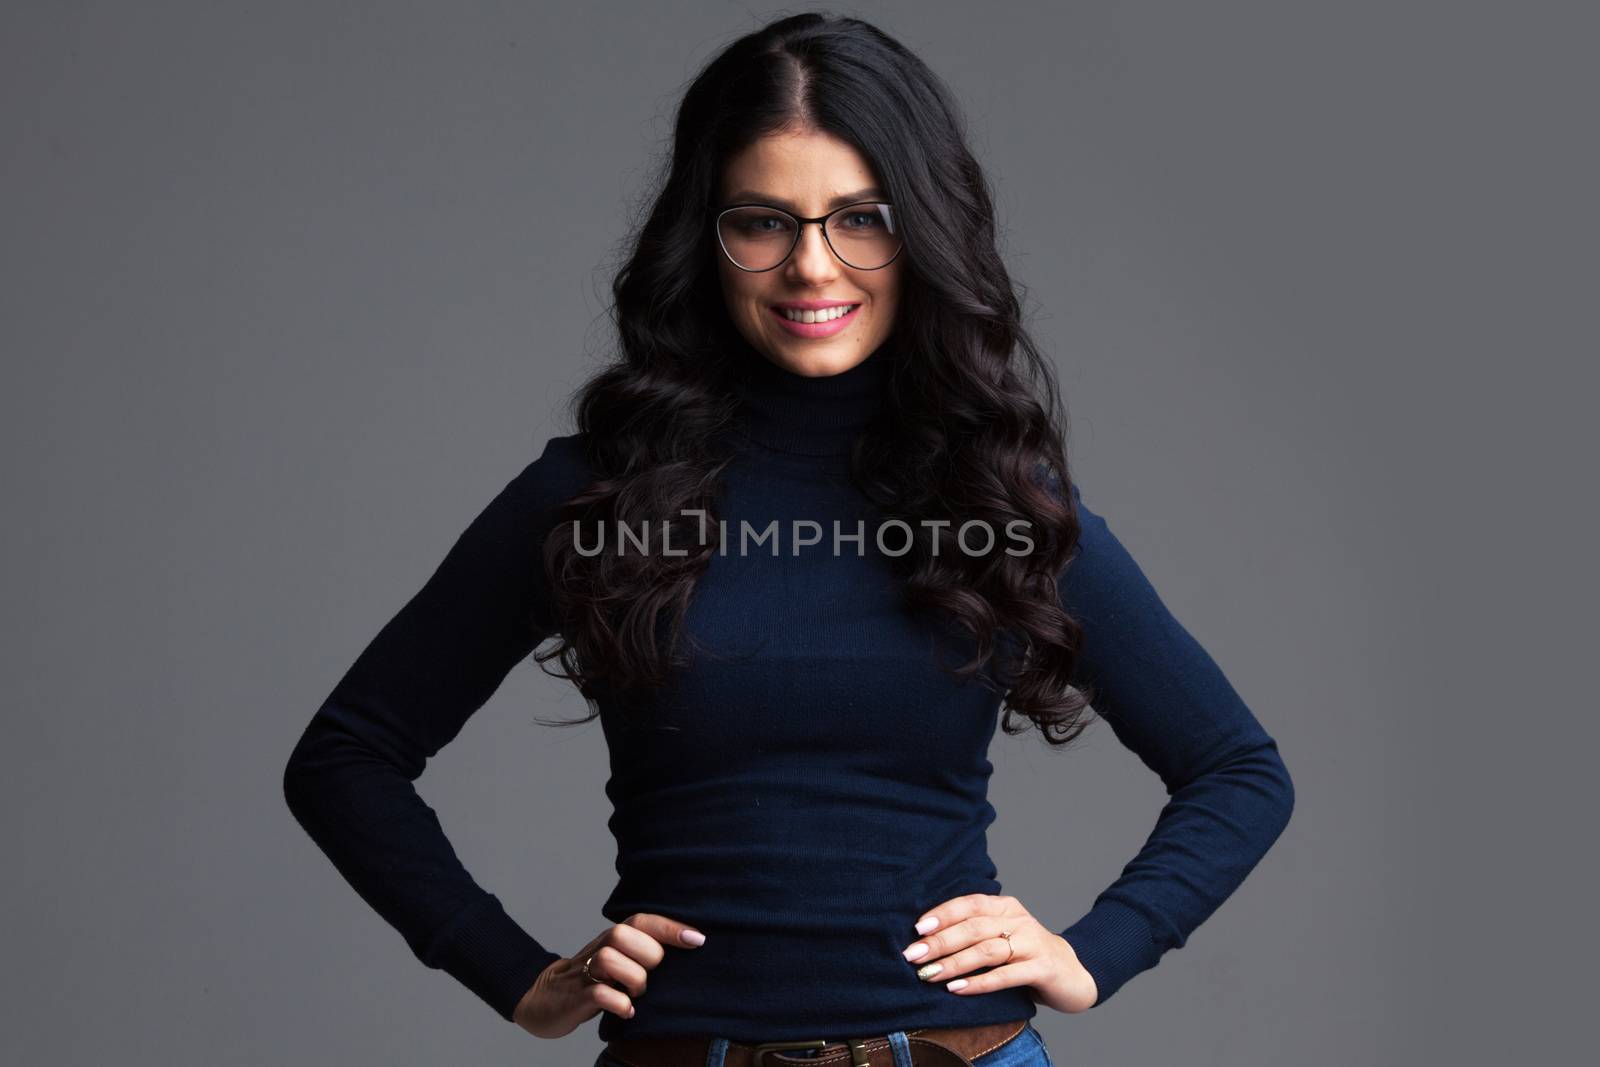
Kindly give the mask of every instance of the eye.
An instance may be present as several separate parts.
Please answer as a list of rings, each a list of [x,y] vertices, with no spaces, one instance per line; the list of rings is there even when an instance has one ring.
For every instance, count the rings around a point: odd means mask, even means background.
[[[749,211],[730,215],[724,224],[731,226],[732,231],[742,236],[760,237],[792,233],[793,226],[787,217],[772,213],[757,211]]]

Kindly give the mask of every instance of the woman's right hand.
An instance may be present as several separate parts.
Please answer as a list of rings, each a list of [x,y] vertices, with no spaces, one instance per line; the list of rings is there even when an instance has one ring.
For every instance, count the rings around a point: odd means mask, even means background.
[[[704,934],[683,923],[653,913],[638,913],[608,928],[570,958],[558,960],[546,968],[516,1006],[513,1018],[517,1025],[538,1037],[560,1038],[603,1010],[627,1019],[634,1014],[633,999],[645,993],[647,972],[663,960],[666,947],[694,947],[704,942]],[[583,973],[583,962],[592,955],[589,971],[599,982],[591,982]]]

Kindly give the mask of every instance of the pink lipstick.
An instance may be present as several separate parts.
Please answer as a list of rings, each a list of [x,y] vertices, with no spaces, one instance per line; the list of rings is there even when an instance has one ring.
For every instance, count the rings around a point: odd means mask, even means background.
[[[796,300],[769,306],[770,312],[791,335],[806,338],[823,338],[832,336],[844,330],[852,321],[860,306],[857,302],[831,300]],[[830,320],[807,323],[791,319],[784,312],[784,308],[799,311],[818,311],[835,307],[846,307],[848,311]]]

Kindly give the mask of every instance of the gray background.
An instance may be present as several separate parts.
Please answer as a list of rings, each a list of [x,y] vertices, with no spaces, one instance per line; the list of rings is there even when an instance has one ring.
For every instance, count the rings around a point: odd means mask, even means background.
[[[594,1022],[559,1043],[535,1040],[410,955],[293,823],[279,791],[293,740],[347,664],[427,576],[471,516],[563,425],[559,404],[603,356],[606,269],[666,136],[673,102],[698,64],[769,11],[764,5],[10,3],[0,16],[0,328],[4,349],[7,864],[3,1060],[31,1064],[589,1063]],[[1212,2],[945,5],[923,2],[855,7],[922,54],[958,91],[997,192],[1008,256],[1069,397],[1077,475],[1176,612],[1212,652],[1280,744],[1299,791],[1294,821],[1260,868],[1188,943],[1092,1013],[1038,1017],[1058,1065],[1552,1063],[1584,1048],[1594,943],[1587,774],[1593,738],[1590,417],[1596,283],[1593,33],[1572,4]],[[574,693],[525,663],[419,782],[471,870],[541,939],[569,953],[605,926],[597,908],[613,883],[601,731],[536,726],[583,710]],[[1007,889],[1056,929],[1075,919],[1145,839],[1165,793],[1101,723],[1070,754],[1050,754],[1035,737],[996,740],[992,848]]]

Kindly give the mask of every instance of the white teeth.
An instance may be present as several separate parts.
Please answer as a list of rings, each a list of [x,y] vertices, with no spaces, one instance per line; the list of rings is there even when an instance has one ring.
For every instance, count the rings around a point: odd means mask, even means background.
[[[827,322],[853,310],[860,305],[846,305],[815,311],[805,311],[783,308],[778,309],[789,320],[805,323]]]

